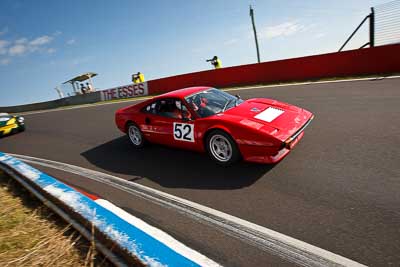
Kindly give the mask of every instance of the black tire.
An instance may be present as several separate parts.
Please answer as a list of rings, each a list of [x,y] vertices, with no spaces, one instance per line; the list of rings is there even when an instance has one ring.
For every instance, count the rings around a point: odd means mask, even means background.
[[[221,130],[214,130],[207,135],[206,142],[205,146],[210,158],[214,160],[218,164],[224,166],[228,166],[233,164],[241,159],[241,155],[236,143],[230,135],[225,132]]]
[[[131,122],[126,125],[127,132],[127,136],[130,141],[131,144],[136,148],[142,148],[146,143],[146,141],[142,132],[138,126],[134,123]]]
[[[25,131],[26,127],[25,129],[25,125],[20,125],[18,129],[20,131],[18,132],[22,132]]]

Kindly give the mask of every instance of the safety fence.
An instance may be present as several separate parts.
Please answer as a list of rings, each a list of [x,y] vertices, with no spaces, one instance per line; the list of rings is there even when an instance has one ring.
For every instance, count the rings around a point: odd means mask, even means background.
[[[369,47],[373,47],[381,45],[391,44],[395,44],[400,42],[400,0],[395,0],[390,2],[382,4],[372,7],[370,13],[364,17],[364,18],[361,22],[355,29],[340,48],[339,51],[340,53],[350,41],[357,33],[364,24],[364,23],[368,22],[369,37],[369,41],[363,44],[359,49],[369,46]]]
[[[158,229],[144,230],[152,226],[140,227],[134,224],[138,219],[118,208],[108,201],[86,196],[73,188],[9,155],[0,152],[0,170],[17,181],[52,210],[69,223],[87,239],[95,241],[96,247],[107,259],[117,266],[137,266],[141,264],[145,266],[219,266],[218,264],[198,253],[192,251],[188,248],[184,250],[185,246],[168,235],[168,240],[173,240],[172,245],[167,245],[159,240],[153,233],[157,233]],[[190,251],[191,253],[180,253],[181,251]],[[142,220],[141,225],[145,224]]]
[[[375,14],[375,39],[376,45],[382,45],[387,44],[400,43],[400,0],[392,1],[391,2],[375,6],[374,8]]]

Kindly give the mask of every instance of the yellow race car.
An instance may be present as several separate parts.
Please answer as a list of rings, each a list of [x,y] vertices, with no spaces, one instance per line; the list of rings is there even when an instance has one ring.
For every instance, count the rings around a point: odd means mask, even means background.
[[[17,132],[20,132],[25,130],[25,125],[24,118],[20,116],[14,116],[7,113],[0,113],[0,137],[1,137],[5,135]]]

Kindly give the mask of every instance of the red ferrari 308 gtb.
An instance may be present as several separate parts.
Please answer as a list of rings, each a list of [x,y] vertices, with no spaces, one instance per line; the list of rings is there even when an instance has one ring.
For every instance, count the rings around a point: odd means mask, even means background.
[[[147,142],[161,144],[179,148],[201,151],[207,151],[213,160],[222,165],[229,165],[241,159],[251,162],[266,163],[276,163],[285,157],[304,135],[304,130],[314,117],[312,113],[299,107],[269,99],[259,98],[245,100],[214,88],[206,87],[191,87],[170,92],[153,98],[135,105],[119,109],[115,115],[116,124],[121,131],[127,134],[133,146],[137,148],[143,147]]]

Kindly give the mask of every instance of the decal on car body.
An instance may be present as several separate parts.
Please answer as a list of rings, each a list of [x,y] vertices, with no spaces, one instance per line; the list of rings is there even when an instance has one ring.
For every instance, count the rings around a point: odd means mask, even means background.
[[[284,113],[284,111],[276,108],[270,107],[267,108],[267,109],[260,113],[255,116],[255,118],[268,122],[271,122],[282,114]]]
[[[190,142],[194,142],[194,124],[178,123],[174,122],[173,127],[173,132],[175,141],[176,140]]]

